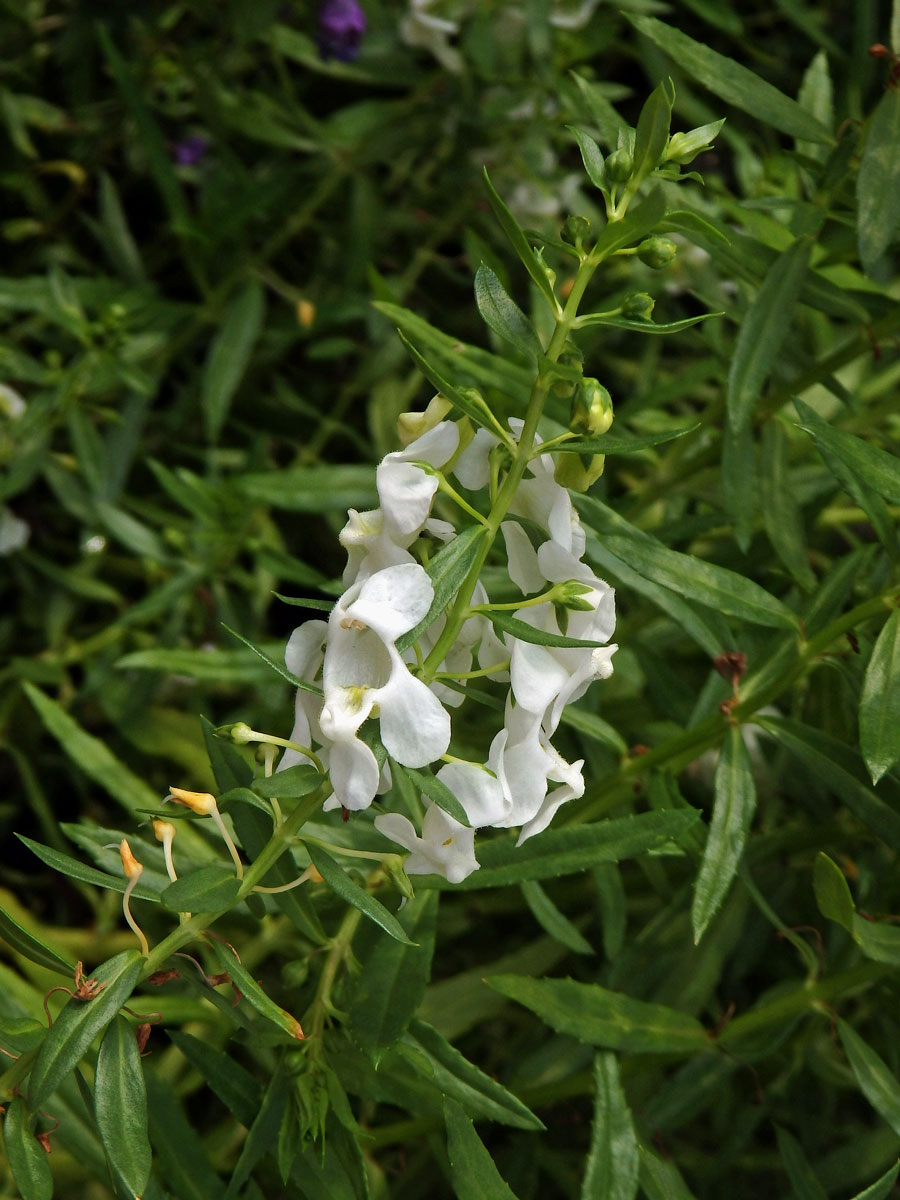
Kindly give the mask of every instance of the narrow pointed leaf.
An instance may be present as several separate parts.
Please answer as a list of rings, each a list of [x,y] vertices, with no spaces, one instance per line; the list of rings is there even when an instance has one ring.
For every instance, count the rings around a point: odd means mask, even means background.
[[[780,1155],[791,1185],[792,1193],[796,1200],[827,1200],[826,1192],[816,1177],[798,1141],[786,1130],[776,1126],[776,1134]]]
[[[166,1031],[170,1039],[178,1048],[192,1066],[204,1077],[210,1088],[245,1127],[249,1128],[258,1112],[261,1099],[261,1093],[258,1083],[250,1073],[226,1053],[211,1046],[207,1041],[177,1029],[171,1029]]]
[[[591,255],[605,258],[619,249],[640,241],[657,228],[665,213],[665,201],[661,187],[656,187],[638,204],[631,207],[622,220],[608,223],[598,237]]]
[[[426,772],[407,767],[402,767],[397,766],[406,774],[420,791],[462,825],[468,827],[470,823],[464,808],[451,791],[441,780]]]
[[[302,1040],[304,1035],[298,1020],[271,999],[238,959],[232,949],[214,938],[210,943],[210,947],[218,961],[222,970],[226,972],[245,1000],[259,1013],[293,1039]]]
[[[487,610],[482,613],[494,625],[496,629],[513,637],[520,641],[546,646],[576,648],[589,648],[605,646],[606,642],[578,639],[559,634],[553,634],[533,627],[522,620],[513,616],[509,612]]]
[[[859,717],[860,746],[872,779],[876,784],[900,757],[900,609],[895,608],[880,632],[867,667],[860,698]]]
[[[596,141],[586,132],[574,126],[567,127],[575,138],[579,147],[586,172],[594,186],[603,191],[608,191],[609,184],[605,166],[605,158]]]
[[[597,325],[607,326],[642,333],[664,335],[679,332],[706,320],[723,316],[724,312],[712,312],[667,323],[658,323],[651,320],[644,321],[600,313],[594,314],[589,313],[577,318],[576,326],[580,328]]]
[[[552,285],[547,275],[536,258],[534,252],[521,228],[513,215],[492,184],[485,167],[483,174],[490,204],[496,217],[508,239],[531,277],[547,299],[554,310],[558,310],[558,302],[555,297]]]
[[[694,1195],[687,1186],[674,1163],[655,1154],[645,1146],[641,1145],[639,1150],[640,1156],[640,1170],[639,1175],[640,1185],[648,1200],[695,1200]]]
[[[602,1052],[594,1061],[594,1112],[590,1145],[581,1192],[581,1200],[634,1200],[638,1187],[639,1158],[637,1141],[630,1112],[620,1082],[616,1055]]]
[[[201,398],[207,432],[212,441],[217,439],[227,416],[231,403],[247,369],[262,326],[264,311],[264,295],[261,284],[254,278],[233,299],[225,311],[223,322],[210,347],[202,377]]]
[[[604,453],[610,455],[637,453],[678,439],[696,431],[700,426],[699,422],[682,428],[654,434],[636,435],[603,434],[592,438],[576,438],[570,441],[561,442],[557,447],[551,447],[552,452]]]
[[[387,932],[390,936],[407,945],[413,944],[397,918],[387,910],[383,904],[354,882],[344,870],[319,846],[309,842],[304,843],[314,865],[329,888],[344,901],[357,909]]]
[[[114,876],[89,866],[70,856],[19,834],[15,836],[42,861],[55,870],[74,879],[124,894],[129,881],[124,876]],[[139,883],[132,892],[131,896],[157,903],[160,895]]]
[[[800,509],[797,503],[789,470],[786,434],[778,421],[768,421],[764,429],[760,465],[760,479],[763,519],[770,543],[781,561],[801,587],[808,592],[815,586],[816,578],[810,566]]]
[[[0,906],[0,938],[11,948],[32,962],[70,978],[73,976],[75,966],[15,921],[4,909]]]
[[[434,597],[427,613],[415,628],[397,639],[396,646],[401,653],[413,645],[445,610],[449,602],[457,591],[482,550],[481,543],[486,529],[481,525],[472,525],[463,530],[449,542],[430,560],[426,569],[434,589]]]
[[[189,912],[212,911],[230,908],[236,901],[241,882],[236,878],[233,866],[222,863],[211,863],[183,875],[163,890],[159,898],[162,904],[176,912]]]
[[[852,1200],[886,1200],[892,1191],[900,1173],[900,1164],[894,1164],[888,1171],[872,1184],[856,1195]]]
[[[147,1130],[148,1120],[147,1093],[135,1029],[124,1016],[118,1015],[110,1024],[101,1043],[94,1084],[94,1108],[102,1142],[110,1161],[121,1181],[136,1199],[141,1197],[147,1184],[152,1164],[152,1154]]]
[[[252,790],[262,797],[300,798],[316,790],[322,784],[322,777],[312,765],[298,764],[281,771],[275,772],[272,776],[255,778],[252,783]]]
[[[528,318],[509,296],[496,274],[486,264],[481,263],[475,276],[475,293],[476,303],[483,320],[493,332],[510,343],[527,356],[537,358],[543,354],[543,348]]]
[[[485,404],[478,401],[469,389],[456,387],[421,353],[410,339],[399,329],[398,336],[419,370],[443,396],[458,408],[462,414],[469,417],[475,424],[503,437],[505,432]]]
[[[666,148],[674,98],[674,90],[671,80],[663,80],[653,91],[643,105],[636,128],[632,173],[627,186],[631,192],[636,192],[640,184],[658,165]]]
[[[51,1200],[54,1190],[52,1174],[48,1157],[34,1135],[31,1116],[25,1102],[21,1096],[15,1096],[8,1105],[3,1125],[3,1140],[9,1167],[22,1200]]]
[[[900,155],[896,152],[900,141],[900,90],[893,84],[886,88],[869,122],[857,180],[859,250],[864,269],[869,273],[891,244],[900,223]]]
[[[859,1087],[870,1104],[896,1133],[900,1135],[900,1084],[882,1059],[846,1021],[838,1020],[838,1031],[840,1039]]]
[[[472,1123],[460,1105],[450,1097],[444,1099],[444,1114],[447,1131],[447,1147],[452,1187],[457,1200],[516,1200],[515,1195],[500,1175],[490,1154],[482,1143]]]
[[[574,953],[581,954],[594,954],[593,948],[587,940],[551,899],[537,881],[532,880],[521,883],[521,891],[532,914],[538,923],[548,935]]]
[[[813,885],[817,906],[825,917],[841,925],[852,933],[855,910],[852,896],[846,879],[838,865],[827,855],[820,851],[814,862]]]

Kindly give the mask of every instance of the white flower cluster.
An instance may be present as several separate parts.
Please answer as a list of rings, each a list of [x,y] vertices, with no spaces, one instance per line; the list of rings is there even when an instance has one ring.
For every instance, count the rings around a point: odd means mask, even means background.
[[[473,833],[481,827],[521,827],[519,843],[545,829],[560,805],[583,794],[582,761],[567,763],[550,743],[566,705],[580,697],[594,679],[609,677],[615,645],[565,647],[541,645],[496,632],[482,611],[468,616],[429,684],[416,671],[445,630],[445,615],[430,623],[415,646],[401,652],[395,643],[422,622],[435,599],[431,578],[409,550],[422,533],[446,542],[456,534],[451,525],[430,516],[441,472],[473,492],[488,486],[491,453],[499,440],[483,428],[462,448],[458,424],[439,420],[399,452],[388,454],[376,470],[379,509],[351,513],[339,539],[348,552],[344,591],[327,620],[309,620],[293,632],[285,652],[288,669],[307,682],[321,682],[323,696],[299,689],[292,742],[312,749],[329,771],[333,793],[324,807],[361,811],[392,784],[387,766],[382,769],[362,731],[366,719],[378,717],[380,741],[391,760],[414,769],[445,759],[435,776],[461,803],[470,825],[463,825],[426,797],[421,836],[407,816],[384,812],[374,820],[379,831],[411,852],[405,863],[406,873],[435,873],[458,883],[477,868]],[[532,459],[506,516],[523,518],[545,538],[536,549],[521,523],[507,518],[502,524],[510,578],[523,594],[523,605],[513,615],[541,633],[607,644],[615,625],[614,592],[581,561],[586,539],[567,491],[555,482],[549,454]],[[468,674],[477,659],[478,670],[510,685],[502,728],[495,734],[484,766],[447,756],[452,734],[449,710],[465,698],[441,680]],[[568,581],[580,584],[565,630],[560,629],[554,600],[525,603]],[[279,769],[310,760],[298,750],[287,750]],[[490,602],[480,581],[469,604],[481,608]],[[516,439],[521,435],[522,422],[509,421]],[[419,415],[419,428],[431,422]]]

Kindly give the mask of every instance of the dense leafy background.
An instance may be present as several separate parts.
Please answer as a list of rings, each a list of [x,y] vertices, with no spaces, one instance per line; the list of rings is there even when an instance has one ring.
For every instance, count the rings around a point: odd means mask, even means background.
[[[854,1196],[890,1170],[900,1148],[896,989],[900,815],[896,507],[900,502],[898,452],[897,83],[873,42],[900,49],[900,15],[889,3],[600,3],[581,30],[552,25],[547,4],[459,3],[458,72],[399,39],[402,5],[371,2],[360,58],[346,64],[318,57],[314,6],[297,3],[93,5],[30,1],[2,6],[0,378],[27,401],[24,413],[0,412],[1,500],[32,532],[0,570],[0,778],[2,782],[0,1041],[14,1054],[34,1049],[43,992],[62,981],[55,958],[95,965],[132,949],[115,894],[60,877],[13,837],[13,832],[120,875],[110,843],[126,831],[163,883],[162,859],[138,825],[172,785],[225,791],[250,760],[209,762],[200,717],[288,734],[291,689],[222,625],[278,656],[298,613],[273,595],[335,596],[343,560],[335,537],[348,508],[373,504],[373,463],[395,445],[395,417],[431,396],[385,315],[401,305],[461,342],[505,353],[477,316],[471,278],[483,259],[540,323],[540,303],[490,211],[482,167],[523,225],[551,243],[569,211],[603,222],[567,124],[588,128],[607,151],[616,119],[599,100],[588,106],[573,70],[634,124],[646,94],[667,74],[676,83],[675,130],[728,117],[714,148],[694,164],[706,183],[667,184],[669,202],[706,217],[664,273],[620,258],[598,280],[596,309],[650,291],[660,324],[712,311],[726,314],[666,338],[598,325],[578,335],[587,367],[614,395],[617,433],[643,435],[698,424],[693,434],[628,457],[612,457],[580,509],[591,530],[588,558],[618,589],[617,670],[570,714],[563,753],[587,759],[587,796],[560,814],[551,867],[510,886],[484,887],[501,847],[462,891],[421,889],[400,917],[419,949],[404,947],[324,887],[258,921],[243,907],[222,927],[247,966],[241,1007],[190,978],[138,997],[136,1011],[161,1011],[146,1067],[154,1176],[145,1196],[242,1195],[504,1196],[533,1197],[650,1197]],[[109,1195],[142,1174],[146,1144],[116,1127],[110,1090],[133,1078],[132,1046],[118,1017],[96,1058],[87,1026],[69,1068],[87,1051],[83,1077],[43,1075],[44,1109],[61,1122],[46,1160],[5,1075],[7,1159],[35,1196],[80,1194]],[[343,1015],[302,1063],[284,1054],[254,979],[285,1009],[326,1025],[320,999],[323,943],[354,954],[338,965],[333,1002]],[[557,864],[611,819],[651,810],[663,821],[657,844],[562,874]],[[460,353],[459,371],[507,415],[521,402],[522,362]],[[786,109],[692,48],[699,41],[801,103]],[[729,650],[748,656],[732,726],[719,707],[733,691],[711,660]],[[454,726],[461,747],[484,753],[478,708]],[[302,1122],[324,1124],[327,1155],[290,1142]],[[254,808],[232,810],[245,848],[260,836]],[[175,918],[136,902],[152,942]],[[369,827],[335,823],[327,836],[365,846]],[[200,162],[179,164],[189,137],[205,139]],[[238,971],[219,946],[204,969]],[[110,979],[131,978],[127,956],[107,965]],[[562,281],[569,260],[547,250]],[[694,40],[676,44],[660,19]],[[194,832],[198,861],[213,845]],[[96,1122],[83,1097],[96,1084]]]

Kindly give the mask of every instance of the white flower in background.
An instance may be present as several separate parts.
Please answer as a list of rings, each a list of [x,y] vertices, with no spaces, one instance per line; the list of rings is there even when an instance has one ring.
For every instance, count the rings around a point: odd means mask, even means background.
[[[4,506],[0,511],[0,555],[8,555],[25,547],[30,539],[31,528],[27,522],[20,518],[16,517],[10,508]]]
[[[446,70],[456,73],[462,71],[463,61],[458,51],[450,45],[448,39],[459,32],[459,25],[454,21],[440,17],[429,11],[439,6],[439,0],[410,0],[410,7],[408,12],[402,19],[399,26],[400,37],[408,46],[424,49],[431,53]]]
[[[589,21],[599,0],[554,0],[553,10],[549,17],[550,23],[556,27],[572,30],[582,29]]]
[[[6,384],[0,384],[0,413],[12,420],[20,418],[26,410],[27,406],[25,401],[19,393]]]
[[[384,569],[352,586],[336,604],[331,614],[323,666],[324,705],[318,721],[329,748],[329,763],[334,795],[325,806],[358,810],[369,806],[378,788],[380,772],[373,751],[356,736],[367,717],[379,715],[381,740],[388,753],[404,766],[420,767],[444,754],[450,739],[450,717],[426,684],[412,676],[395,645],[397,638],[415,627],[428,611],[433,597],[432,583],[419,564],[404,564]]]
[[[414,826],[408,818],[398,813],[385,813],[376,817],[374,823],[380,833],[411,852],[403,864],[407,874],[438,874],[452,883],[460,883],[479,867],[474,855],[474,829],[465,827],[436,805],[427,802],[428,806],[422,824],[422,837],[418,836]]]

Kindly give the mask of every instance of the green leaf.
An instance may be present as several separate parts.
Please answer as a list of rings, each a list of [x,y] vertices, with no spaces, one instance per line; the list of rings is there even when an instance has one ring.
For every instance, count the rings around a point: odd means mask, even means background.
[[[709,833],[694,889],[691,916],[695,944],[699,942],[710,921],[723,902],[738,869],[756,806],[756,791],[749,757],[739,726],[731,726],[720,753],[715,778],[715,799]]]
[[[32,962],[70,978],[74,975],[75,965],[56,952],[18,923],[0,905],[0,936],[12,949]]]
[[[238,1160],[233,1169],[224,1200],[234,1200],[258,1163],[277,1141],[278,1131],[290,1097],[291,1088],[285,1067],[286,1060],[282,1059],[275,1071],[264,1095],[255,1118],[249,1129]]]
[[[468,827],[470,823],[466,811],[446,784],[429,773],[398,765],[399,769],[403,771],[420,791],[462,825]]]
[[[291,1039],[302,1040],[304,1036],[299,1022],[288,1012],[275,1004],[241,963],[231,947],[218,940],[211,939],[209,945],[222,970],[227,973],[243,998],[266,1019],[286,1033]]]
[[[609,194],[609,184],[605,164],[605,158],[596,141],[586,132],[574,126],[566,126],[575,138],[579,147],[585,169],[592,183],[605,194]]]
[[[218,736],[215,728],[206,717],[200,716],[204,740],[218,790],[224,793],[236,787],[249,786],[253,779],[253,769],[244,759],[230,739]]]
[[[288,605],[300,607],[329,613],[333,610],[335,601],[330,600],[328,601],[316,599],[303,598],[286,596],[278,592],[272,593],[280,600]]]
[[[666,1053],[686,1055],[710,1049],[709,1038],[700,1023],[687,1014],[665,1006],[638,1000],[593,984],[580,983],[570,979],[537,979],[513,975],[488,975],[484,980],[492,989],[533,1011],[543,1022],[555,1030],[596,1046],[635,1053]]]
[[[876,921],[862,916],[858,913],[854,913],[852,935],[866,957],[874,961],[900,965],[900,928],[886,921]]]
[[[245,645],[275,672],[288,682],[302,690],[321,696],[323,690],[315,685],[301,679],[271,657],[259,647],[223,622],[222,627],[234,637]]]
[[[6,1044],[5,1048],[11,1049],[20,1054],[37,1050],[47,1032],[47,1027],[40,1021],[33,1018],[23,1017],[19,1018],[0,1018],[0,1039]]]
[[[258,1112],[261,1100],[261,1091],[257,1082],[249,1072],[222,1050],[216,1049],[207,1041],[177,1029],[168,1029],[168,1036],[189,1062],[204,1078],[212,1091],[226,1106],[240,1123],[249,1128]]]
[[[112,798],[129,812],[134,813],[140,808],[155,808],[158,804],[159,796],[113,755],[104,742],[86,733],[76,721],[45,693],[24,680],[21,686],[49,732],[57,739],[68,756],[93,780],[106,790]]]
[[[290,511],[313,513],[342,512],[350,507],[367,510],[378,504],[378,498],[374,480],[374,469],[367,465],[320,465],[248,473],[231,477],[235,488],[252,501]]]
[[[835,429],[820,418],[814,410],[796,398],[794,403],[800,417],[800,427],[812,435],[820,447],[825,447],[846,464],[865,484],[893,503],[900,503],[900,460],[894,455],[882,450],[851,434]]]
[[[888,249],[900,223],[900,155],[896,152],[900,141],[900,90],[893,84],[886,88],[869,121],[857,179],[857,223],[860,257],[865,271],[869,274]]]
[[[856,1195],[852,1200],[885,1200],[892,1191],[900,1173],[900,1164],[896,1164],[872,1184]]]
[[[728,378],[727,408],[730,427],[737,432],[749,423],[754,407],[789,329],[809,263],[812,241],[805,238],[794,242],[788,250],[778,256],[763,280],[756,297],[743,318],[731,359]]]
[[[485,166],[483,174],[489,201],[494,214],[516,253],[535,283],[547,299],[554,311],[558,311],[559,305],[554,294],[553,287],[547,274],[538,261],[523,231],[513,215],[493,186]]]
[[[316,790],[322,784],[322,777],[312,765],[297,764],[282,771],[276,771],[272,776],[255,778],[252,782],[252,790],[262,797],[300,798]]]
[[[623,219],[608,223],[598,237],[591,253],[592,258],[602,260],[619,249],[641,240],[654,230],[662,220],[665,212],[665,200],[661,187],[656,187],[637,205],[630,208]]]
[[[126,877],[113,876],[89,866],[60,851],[37,842],[17,833],[15,836],[43,862],[55,870],[74,879],[123,894],[128,884]],[[139,883],[132,892],[131,896],[158,903],[160,895]]]
[[[171,1193],[180,1200],[207,1200],[222,1193],[222,1182],[211,1167],[202,1141],[187,1120],[179,1098],[170,1084],[155,1072],[149,1071],[146,1077],[151,1136],[156,1165]]]
[[[833,142],[831,132],[797,103],[737,62],[694,40],[677,29],[651,17],[625,13],[627,18],[635,28],[666,52],[689,77],[713,91],[716,97],[750,114],[754,121],[764,123],[792,136],[814,142]]]
[[[120,1014],[110,1024],[102,1040],[98,1057],[94,1089],[94,1107],[101,1140],[111,1163],[121,1181],[136,1198],[140,1198],[148,1182],[152,1165],[152,1154],[147,1130],[148,1118],[146,1086],[134,1027]]]
[[[683,437],[696,431],[701,426],[699,422],[689,426],[664,432],[633,436],[629,435],[605,434],[590,438],[577,438],[571,441],[565,441],[551,448],[552,452],[602,453],[609,455],[625,455],[639,452]]]
[[[266,666],[258,657],[241,650],[224,650],[220,649],[200,650],[162,647],[156,646],[128,653],[115,662],[116,669],[150,671],[187,676],[199,682],[234,686],[250,684],[258,686],[271,680]]]
[[[695,1200],[694,1195],[688,1188],[674,1163],[658,1156],[643,1145],[639,1147],[640,1160],[639,1179],[640,1185],[648,1200]]]
[[[421,1020],[414,1018],[410,1023],[407,1038],[427,1060],[432,1072],[431,1079],[435,1087],[458,1101],[472,1116],[485,1117],[518,1128],[543,1131],[544,1125],[524,1103],[499,1083],[470,1062],[435,1029]]]
[[[809,591],[816,585],[816,578],[810,566],[800,509],[795,498],[787,458],[787,440],[783,427],[778,421],[769,420],[763,430],[760,477],[763,519],[770,543],[781,561],[804,590]]]
[[[500,337],[508,341],[527,357],[539,358],[543,352],[541,344],[529,320],[507,293],[496,274],[486,264],[480,263],[475,278],[475,300],[481,316],[490,329]]]
[[[145,275],[138,247],[129,227],[126,214],[113,179],[106,171],[100,171],[99,203],[100,215],[105,235],[105,250],[117,270],[128,283],[140,283]]]
[[[22,1200],[51,1200],[54,1190],[52,1174],[47,1155],[35,1137],[28,1108],[21,1096],[15,1096],[8,1105],[3,1125],[3,1141],[10,1170]]]
[[[536,628],[513,616],[509,612],[486,609],[479,609],[483,614],[499,630],[523,642],[545,646],[575,648],[596,647],[606,646],[606,642],[576,639],[559,634],[552,634]]]
[[[460,1105],[452,1098],[444,1097],[444,1116],[447,1132],[447,1151],[450,1164],[450,1176],[454,1194],[458,1200],[517,1200],[514,1194],[499,1174],[492,1157],[482,1143],[471,1122]]]
[[[550,829],[527,840],[524,845],[517,847],[511,836],[503,835],[482,842],[479,846],[480,869],[458,884],[450,884],[439,876],[424,876],[417,878],[416,889],[431,888],[461,890],[474,890],[571,875],[604,862],[621,861],[660,847],[672,840],[680,838],[699,818],[697,811],[668,811],[626,816],[580,827]]]
[[[900,814],[882,800],[868,787],[820,750],[816,743],[816,732],[799,723],[785,718],[756,716],[753,721],[769,732],[810,770],[834,795],[838,796],[851,812],[889,845],[900,849]]]
[[[429,979],[435,937],[438,895],[424,891],[409,902],[399,914],[398,921],[410,940],[403,943],[376,935],[357,979],[349,1014],[350,1030],[356,1041],[378,1060],[383,1052],[399,1038],[419,1006]]]
[[[413,945],[399,921],[376,899],[354,882],[340,866],[320,847],[309,841],[304,844],[314,865],[329,888],[344,901],[357,909],[387,932],[390,936],[407,945]]]
[[[876,784],[900,757],[900,609],[895,608],[882,628],[874,647],[866,671],[860,696],[859,717],[860,746],[872,779]]]
[[[532,880],[521,883],[521,891],[532,914],[547,934],[562,945],[578,954],[594,954],[593,947],[550,898],[538,882]]]
[[[835,862],[823,852],[818,852],[814,864],[813,885],[817,906],[825,917],[843,926],[848,932],[852,932],[855,908],[849,886],[843,873]]]
[[[203,372],[201,387],[201,400],[207,434],[211,441],[217,440],[228,413],[231,403],[249,365],[262,325],[264,313],[264,295],[261,283],[253,279],[232,299],[225,311],[222,324],[211,344]]]
[[[776,1126],[776,1135],[780,1155],[791,1184],[792,1191],[797,1200],[827,1200],[826,1192],[816,1177],[799,1143],[788,1131]]]
[[[725,312],[712,312],[667,323],[657,323],[650,320],[642,321],[601,313],[593,314],[589,313],[577,318],[573,325],[577,328],[597,325],[614,327],[642,333],[661,335],[678,332],[711,318],[723,316]]]
[[[454,387],[419,351],[413,343],[402,331],[398,329],[398,334],[407,351],[420,371],[444,397],[456,406],[462,414],[468,416],[476,425],[484,427],[502,439],[508,437],[507,433],[493,415],[488,407],[472,389]]]
[[[177,912],[194,912],[223,910],[232,907],[236,901],[241,882],[236,878],[233,867],[218,863],[210,863],[179,877],[161,892],[159,899],[166,907]]]
[[[396,646],[401,653],[410,648],[445,610],[482,551],[481,541],[485,534],[485,526],[473,525],[464,529],[431,558],[426,569],[434,590],[434,597],[428,611],[418,625],[397,639]]]
[[[675,96],[671,78],[661,82],[653,91],[643,105],[636,128],[632,173],[626,186],[629,193],[635,193],[642,182],[659,164],[664,154],[668,140],[672,109]]]
[[[839,1019],[837,1023],[839,1036],[860,1090],[872,1106],[894,1131],[900,1136],[900,1084],[880,1057],[855,1031],[847,1022]]]
[[[581,1200],[633,1200],[638,1188],[639,1154],[631,1116],[620,1082],[616,1055],[602,1052],[594,1059],[594,1112],[590,1145],[581,1192]]]
[[[71,998],[57,1017],[41,1046],[31,1070],[29,1085],[29,1102],[35,1108],[41,1107],[66,1077],[80,1062],[97,1035],[105,1029],[129,998],[139,978],[144,960],[137,950],[129,950],[114,956],[95,970],[91,977],[104,986],[88,1002]]]

